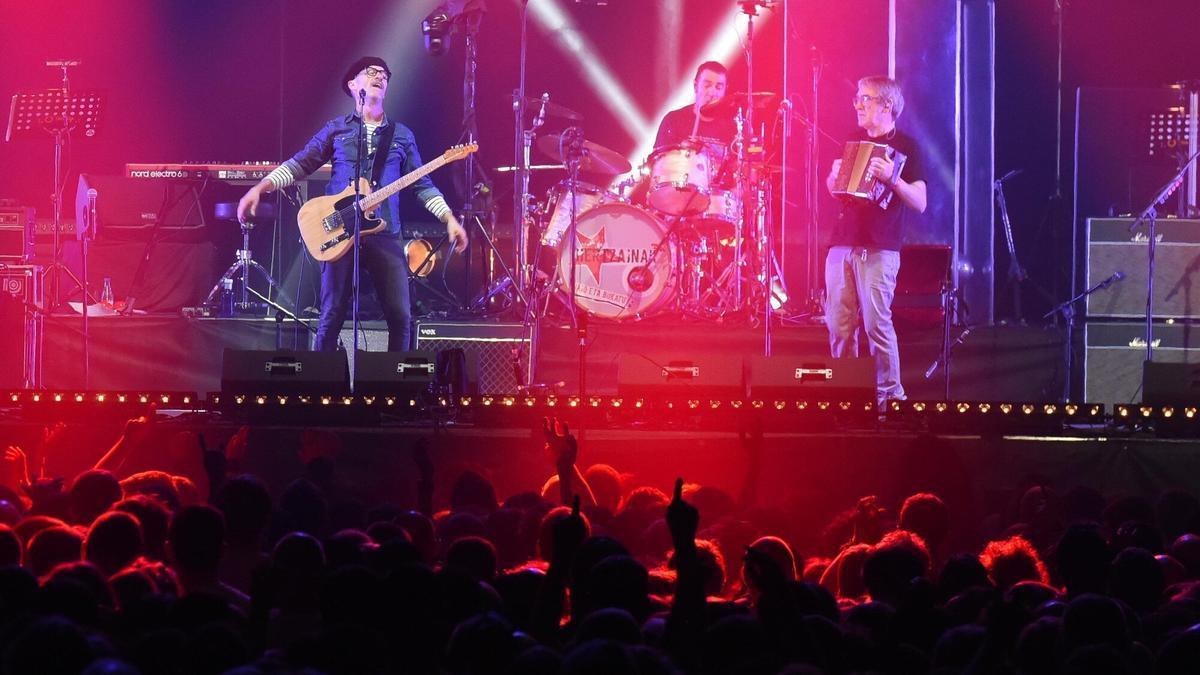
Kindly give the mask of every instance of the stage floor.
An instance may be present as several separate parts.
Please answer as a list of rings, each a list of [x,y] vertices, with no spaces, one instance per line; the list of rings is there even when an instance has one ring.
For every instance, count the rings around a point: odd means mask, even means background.
[[[220,390],[223,349],[274,349],[278,342],[290,348],[307,349],[307,331],[290,322],[278,324],[272,319],[237,318],[221,319],[152,315],[127,317],[95,317],[90,322],[90,389],[127,390],[147,389],[207,392]],[[965,400],[1056,400],[1062,391],[1062,331],[1051,327],[989,326],[974,329],[953,356],[951,398]],[[677,359],[734,359],[763,354],[764,338],[762,329],[662,319],[620,324],[593,322],[589,328],[585,364],[588,393],[611,394],[617,390],[617,361],[622,353],[641,354],[659,363]],[[82,340],[78,317],[52,316],[45,319],[42,387],[52,389],[76,389],[84,387]],[[924,373],[937,357],[941,343],[941,330],[900,326],[902,379],[910,398],[928,400],[943,399],[941,372],[926,380]],[[579,369],[578,339],[572,329],[548,325],[542,329],[536,382],[560,384],[564,393],[576,392]],[[823,325],[783,325],[773,331],[773,354],[824,358],[829,354]],[[386,349],[386,332],[382,322],[366,322],[362,341],[370,351]],[[0,388],[20,388],[19,366],[0,368]]]

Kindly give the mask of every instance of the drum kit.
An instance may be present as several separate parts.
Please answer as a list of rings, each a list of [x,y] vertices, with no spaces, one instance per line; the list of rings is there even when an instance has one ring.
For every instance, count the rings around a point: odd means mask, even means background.
[[[737,113],[738,132],[732,142],[697,137],[653,150],[642,165],[623,181],[613,178],[631,172],[632,166],[619,153],[590,141],[583,141],[576,172],[552,185],[541,199],[531,199],[528,240],[538,242],[529,265],[541,314],[550,310],[552,296],[573,313],[576,309],[603,320],[634,321],[656,316],[687,317],[716,322],[756,322],[763,302],[780,301],[780,279],[767,273],[770,257],[766,231],[770,226],[771,183],[777,171],[746,149],[763,145],[744,136],[741,112]],[[535,145],[542,154],[560,163],[538,166],[540,171],[568,171],[574,159],[566,155],[568,132],[539,136]],[[768,292],[767,278],[774,278],[775,294]],[[558,106],[574,120],[578,114]],[[571,247],[572,215],[575,235]]]

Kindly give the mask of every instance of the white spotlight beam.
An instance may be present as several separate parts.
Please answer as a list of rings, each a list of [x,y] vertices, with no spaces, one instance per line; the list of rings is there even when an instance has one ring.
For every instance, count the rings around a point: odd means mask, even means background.
[[[601,52],[586,38],[554,0],[542,0],[527,4],[530,14],[543,30],[553,37],[561,49],[575,57],[585,77],[597,92],[601,92],[600,100],[617,118],[633,138],[640,138],[653,131],[651,124],[644,116],[622,85],[612,74],[601,59]]]
[[[740,18],[744,16],[736,6],[720,23],[721,27],[710,37],[708,42],[686,71],[687,79],[679,84],[677,89],[662,105],[653,119],[660,120],[670,111],[681,107],[694,101],[694,86],[691,77],[699,65],[707,61],[726,63],[732,59],[742,47],[745,22]],[[642,136],[638,145],[628,159],[634,166],[638,166],[653,149],[657,126],[648,129],[648,133]],[[756,26],[761,27],[771,19],[773,11],[758,15]]]

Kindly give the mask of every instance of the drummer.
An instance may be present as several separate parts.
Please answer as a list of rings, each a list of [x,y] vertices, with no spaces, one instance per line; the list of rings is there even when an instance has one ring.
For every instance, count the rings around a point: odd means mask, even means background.
[[[727,81],[727,69],[719,62],[709,61],[701,64],[697,69],[694,80],[695,99],[693,103],[667,113],[660,124],[656,138],[655,147],[660,148],[678,144],[690,138],[699,138],[707,144],[719,147],[722,152],[732,141],[736,133],[733,106],[726,105]]]

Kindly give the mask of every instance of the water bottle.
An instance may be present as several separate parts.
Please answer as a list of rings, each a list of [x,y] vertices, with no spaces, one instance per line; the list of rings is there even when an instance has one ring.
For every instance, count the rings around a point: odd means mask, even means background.
[[[220,305],[218,311],[218,316],[225,318],[234,317],[234,299],[233,280],[230,276],[221,279]]]
[[[100,300],[101,306],[107,309],[113,309],[115,304],[111,277],[105,277],[103,280],[103,287]]]

